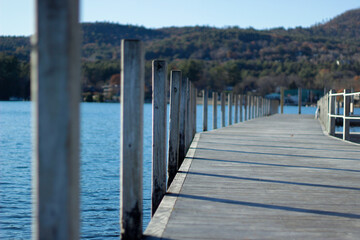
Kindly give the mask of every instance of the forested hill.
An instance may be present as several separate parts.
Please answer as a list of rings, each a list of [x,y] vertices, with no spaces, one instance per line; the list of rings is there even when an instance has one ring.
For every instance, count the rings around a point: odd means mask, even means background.
[[[167,60],[171,68],[181,69],[200,88],[207,86],[218,89],[233,86],[241,91],[256,91],[261,94],[275,90],[276,86],[281,85],[296,87],[297,86],[316,88],[331,87],[355,87],[360,76],[360,9],[356,9],[344,13],[325,23],[315,25],[309,28],[297,28],[291,29],[277,28],[268,30],[242,29],[237,27],[219,28],[205,26],[185,27],[172,27],[156,29],[148,29],[140,26],[124,25],[105,22],[91,23],[82,23],[83,39],[82,51],[83,67],[83,82],[100,90],[102,85],[110,83],[110,79],[119,72],[120,44],[121,39],[139,39],[145,42],[147,60],[159,58]],[[29,62],[30,48],[30,42],[28,37],[8,37],[2,36],[0,40],[0,59],[5,57],[14,56],[22,65],[21,69],[29,69],[25,65]],[[150,88],[150,61],[146,62],[146,81]]]

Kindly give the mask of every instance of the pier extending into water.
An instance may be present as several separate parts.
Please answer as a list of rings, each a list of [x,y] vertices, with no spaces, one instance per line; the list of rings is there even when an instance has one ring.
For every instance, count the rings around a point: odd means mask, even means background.
[[[144,234],[149,239],[302,239],[360,239],[360,185],[360,146],[325,135],[318,120],[310,115],[275,115],[269,117],[256,119],[224,128],[197,134],[192,144],[185,160]]]
[[[323,238],[328,239],[358,239],[360,235],[360,197],[358,183],[360,179],[359,150],[357,145],[326,136],[322,131],[319,122],[311,117],[274,115],[278,110],[278,102],[251,95],[240,95],[236,92],[220,92],[222,128],[195,135],[196,103],[197,90],[192,82],[178,71],[171,72],[169,157],[166,165],[165,131],[166,98],[167,70],[165,61],[153,61],[153,120],[153,153],[152,204],[154,216],[144,236],[150,238],[177,239],[265,239],[305,239]],[[33,140],[34,151],[33,168],[33,239],[78,239],[80,222],[79,189],[80,170],[79,147],[79,134],[80,53],[79,0],[69,1],[53,0],[51,4],[44,0],[39,0],[36,6],[36,33],[32,41],[32,99],[34,103]],[[122,239],[139,239],[143,237],[142,226],[142,152],[143,148],[144,48],[140,40],[123,40],[121,48],[121,160],[120,222]],[[329,107],[329,99],[324,99],[321,111],[322,122],[333,114]],[[347,124],[348,100],[345,90],[345,105],[344,124]],[[228,127],[225,127],[225,115],[226,93],[228,100]],[[209,89],[204,89],[203,96],[206,107]],[[281,114],[283,111],[284,89],[281,88]],[[207,130],[207,114],[204,114],[203,131]],[[235,118],[232,122],[232,105],[235,98]],[[214,108],[219,94],[214,92]],[[345,141],[348,133],[344,130]]]

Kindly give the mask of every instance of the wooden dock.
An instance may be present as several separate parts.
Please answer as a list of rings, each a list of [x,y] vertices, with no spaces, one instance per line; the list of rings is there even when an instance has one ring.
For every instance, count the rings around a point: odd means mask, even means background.
[[[347,142],[325,135],[318,121],[313,116],[299,115],[276,115],[268,117],[255,119],[220,129],[197,134],[192,144],[185,160],[144,234],[146,239],[360,239],[360,149],[358,145]]]

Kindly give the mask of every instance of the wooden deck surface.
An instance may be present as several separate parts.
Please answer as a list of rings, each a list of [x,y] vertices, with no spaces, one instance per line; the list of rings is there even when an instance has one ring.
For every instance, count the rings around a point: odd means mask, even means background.
[[[180,170],[145,233],[146,239],[360,239],[360,147],[323,134],[320,123],[311,116],[301,115],[277,115],[269,117],[256,119],[228,127],[203,133],[197,135]]]

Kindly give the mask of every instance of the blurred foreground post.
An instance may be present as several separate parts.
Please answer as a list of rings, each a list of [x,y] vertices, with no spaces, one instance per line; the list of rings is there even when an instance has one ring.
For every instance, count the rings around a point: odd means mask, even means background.
[[[34,131],[33,144],[34,148],[33,165],[33,239],[79,239],[79,112],[80,90],[80,47],[79,4],[78,0],[70,1],[54,0],[50,2],[45,0],[36,0],[36,33],[32,39],[31,70],[31,84],[34,115],[33,127]]]

